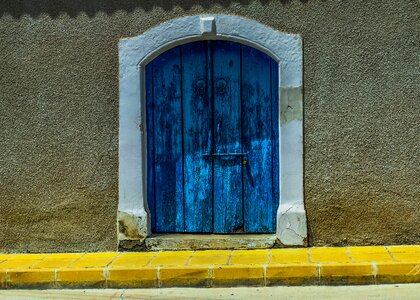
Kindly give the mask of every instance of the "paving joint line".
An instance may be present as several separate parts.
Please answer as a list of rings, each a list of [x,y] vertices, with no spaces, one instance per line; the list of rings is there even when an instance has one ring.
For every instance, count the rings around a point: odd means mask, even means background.
[[[233,254],[233,250],[230,250],[230,252],[228,260],[226,264],[226,265],[230,265]]]
[[[377,284],[377,278],[378,268],[376,263],[375,262],[371,262],[371,271],[374,279],[374,283]]]
[[[154,252],[154,254],[149,260],[146,264],[145,267],[146,267],[150,266],[152,261],[157,257],[159,252]]]
[[[395,262],[399,261],[397,260],[392,252],[392,250],[391,252],[388,246],[383,247],[385,248],[388,253],[391,257],[394,262]]]
[[[71,268],[71,266],[75,264],[75,263],[79,261],[84,257],[85,257],[87,253],[85,252],[86,253],[81,253],[81,256],[80,257],[76,259],[68,265],[64,268]]]
[[[213,265],[209,265],[208,270],[208,283],[209,287],[213,287],[213,271],[214,265],[212,264]]]
[[[192,258],[196,252],[197,251],[193,251],[193,252],[187,260],[185,266],[189,266],[192,259]]]
[[[156,273],[157,271],[156,275],[157,279],[157,287],[160,288],[161,288],[161,284],[160,273],[160,265],[158,265],[157,268]]]
[[[306,248],[308,249],[305,251],[307,251],[308,261],[309,263],[313,263],[312,258],[310,251],[310,248]]]
[[[321,281],[321,263],[317,262],[319,263],[316,263],[317,279],[317,280],[318,285]]]
[[[267,285],[267,276],[266,265],[261,266],[263,267],[263,282],[265,288]]]
[[[122,252],[119,253],[119,254],[112,259],[111,260],[106,266],[105,264],[105,268],[109,267],[114,261],[122,255]]]
[[[350,260],[350,262],[355,262],[353,259],[352,255],[351,254],[350,248],[349,247],[345,247],[346,252]]]

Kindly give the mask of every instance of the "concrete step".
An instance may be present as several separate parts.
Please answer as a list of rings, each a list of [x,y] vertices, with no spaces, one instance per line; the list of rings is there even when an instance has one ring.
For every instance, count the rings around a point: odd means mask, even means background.
[[[152,251],[185,250],[218,250],[249,249],[265,249],[274,247],[277,239],[275,235],[271,234],[163,234],[159,235],[153,235],[145,239],[145,244],[147,249]]]

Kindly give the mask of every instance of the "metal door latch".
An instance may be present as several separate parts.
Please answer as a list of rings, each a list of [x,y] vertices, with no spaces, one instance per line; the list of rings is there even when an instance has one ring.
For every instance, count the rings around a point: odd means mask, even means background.
[[[244,156],[244,157],[250,153],[248,152],[246,153],[209,153],[201,155],[204,156],[219,157],[224,156]],[[246,161],[245,157],[244,160]]]

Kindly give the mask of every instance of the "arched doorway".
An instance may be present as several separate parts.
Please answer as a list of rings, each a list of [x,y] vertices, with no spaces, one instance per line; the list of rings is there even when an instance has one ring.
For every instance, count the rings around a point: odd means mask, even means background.
[[[161,54],[146,65],[146,91],[148,171],[147,175],[148,197],[152,231],[156,233],[181,232],[200,233],[271,233],[276,231],[276,215],[279,203],[278,112],[278,63],[261,51],[236,42],[212,40],[194,42],[175,47]]]
[[[119,242],[132,241],[140,245],[152,232],[152,212],[148,205],[148,160],[147,143],[146,66],[161,54],[175,47],[192,42],[208,40],[221,40],[240,43],[256,49],[270,56],[278,65],[278,81],[276,87],[278,94],[278,141],[279,147],[278,156],[279,164],[278,179],[280,191],[276,219],[275,236],[282,245],[305,245],[307,237],[306,217],[303,188],[303,123],[302,74],[303,70],[302,47],[302,40],[299,35],[280,32],[254,21],[237,16],[223,15],[204,15],[202,16],[188,16],[167,21],[156,26],[138,36],[119,40],[119,85],[120,89],[119,106],[119,190],[118,210]]]

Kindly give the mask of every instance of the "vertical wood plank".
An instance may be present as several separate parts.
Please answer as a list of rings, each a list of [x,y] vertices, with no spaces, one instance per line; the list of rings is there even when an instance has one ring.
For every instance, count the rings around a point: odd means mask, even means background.
[[[211,99],[208,74],[207,47],[207,41],[201,41],[184,45],[181,49],[182,55],[182,86],[184,126],[183,130],[184,138],[184,188],[185,210],[185,232],[211,232],[212,228],[212,160],[203,155],[211,152],[211,126],[212,122]]]
[[[236,43],[221,41],[213,41],[213,86],[214,108],[213,133],[214,131],[214,151],[217,153],[238,153],[242,151],[241,146],[241,121],[240,60],[240,44]],[[223,233],[243,231],[242,176],[242,161],[241,157],[233,156],[219,156],[214,158],[214,232]]]
[[[162,54],[153,61],[153,79],[154,109],[155,175],[155,192],[156,212],[157,216],[156,221],[156,232],[184,232],[183,176],[182,139],[182,112],[181,89],[181,68],[180,47],[176,47]]]
[[[153,108],[154,104],[153,97],[153,63],[149,63],[146,67],[146,116],[147,138],[147,195],[148,205],[151,216],[151,228],[153,233],[156,228],[156,222],[155,199],[155,187],[154,164],[154,141]]]
[[[242,114],[243,146],[244,152],[250,152],[247,156],[247,163],[244,169],[244,226],[246,232],[274,232],[272,217],[274,208],[273,189],[272,185],[273,181],[272,174],[273,169],[272,162],[272,119],[271,86],[271,73],[270,58],[266,55],[255,49],[246,46],[242,46]]]
[[[276,224],[277,212],[279,204],[280,194],[279,171],[279,93],[279,86],[278,84],[279,80],[279,76],[278,63],[271,58],[270,66],[271,64],[271,92],[272,114],[272,131],[271,135],[272,145],[272,159],[273,189],[273,209],[271,218],[273,231],[277,230],[276,229]]]

